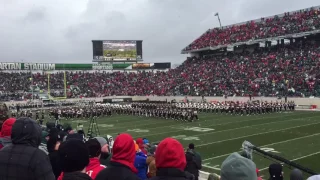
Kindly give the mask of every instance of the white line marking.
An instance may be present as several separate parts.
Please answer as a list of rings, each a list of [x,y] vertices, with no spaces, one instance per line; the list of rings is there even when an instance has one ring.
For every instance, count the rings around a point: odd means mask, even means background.
[[[312,156],[319,154],[320,154],[320,150],[319,152],[308,154],[310,155],[306,155],[298,158],[296,158],[289,161],[294,161],[306,158]],[[258,171],[263,171],[269,168],[270,167],[266,167],[261,169]],[[283,164],[282,162],[281,164]]]
[[[272,122],[260,124],[250,126],[246,126],[238,128],[229,129],[207,133],[194,134],[193,136],[200,136],[209,134],[213,134],[228,131],[240,129],[245,128],[257,126],[262,125],[270,124],[274,123],[287,122],[287,121],[274,121],[276,122]],[[186,131],[184,130],[175,130],[173,131],[168,131],[159,133],[149,134],[144,137],[154,136],[152,135],[166,134],[171,132],[175,132]],[[231,124],[235,123],[236,122],[227,122],[229,123],[213,124],[215,125],[204,126],[207,127],[215,127],[215,126]],[[261,119],[272,119],[270,118],[258,118],[256,119],[246,120],[240,121],[238,122],[257,121]],[[290,121],[294,121],[305,120],[305,118],[296,118],[298,119],[293,119],[287,120]],[[316,116],[312,116],[309,118],[318,117]],[[159,128],[166,127],[164,126],[163,126]],[[133,138],[140,137],[138,136],[137,136]],[[284,117],[283,115],[282,117]],[[274,118],[273,116],[272,118]],[[195,127],[197,127],[196,125]],[[150,129],[149,127],[148,129]]]
[[[204,167],[215,170],[219,171],[222,169],[218,168],[219,166],[220,165],[211,166],[204,164],[205,165],[201,165]]]
[[[308,126],[316,124],[319,124],[320,122],[315,122],[317,123],[312,123],[304,125],[296,126],[288,128],[285,128],[273,131],[267,131],[262,133],[258,133],[244,136],[241,136],[236,138],[232,138],[224,140],[212,142],[204,144],[197,145],[197,147],[205,146],[213,144],[215,144],[228,141],[244,138],[258,135],[266,134],[280,131],[292,129],[302,127]]]
[[[268,118],[259,118],[247,120],[244,120],[236,122],[232,122],[216,124],[212,124],[204,127],[213,127],[217,126],[230,124],[237,123],[246,122],[262,120],[267,119],[271,119],[276,117],[270,117]],[[163,132],[151,134],[149,134],[145,137],[155,136],[154,135],[166,134],[171,132],[175,132],[186,131],[184,130],[177,130],[177,129],[181,129],[182,128],[178,127],[177,128],[176,130]],[[245,127],[230,129],[230,130],[234,130],[243,128],[247,127],[251,127],[249,126],[243,126]],[[170,126],[168,127],[175,128],[176,125],[172,126]],[[271,123],[281,122],[285,122],[283,121],[278,121],[274,122]],[[278,117],[286,117],[284,116],[275,116]],[[221,131],[214,131],[217,132],[223,132]],[[163,126],[159,128],[165,127],[167,126]],[[222,131],[225,131],[229,130],[229,129],[225,130]],[[203,127],[203,123],[201,126]],[[193,127],[197,127],[199,126],[195,126]],[[301,119],[300,117],[299,119]],[[294,120],[293,118],[292,120]],[[260,123],[259,125],[261,125]],[[255,126],[254,124],[253,126]],[[181,127],[183,127],[182,125]]]
[[[277,142],[269,144],[267,144],[259,147],[264,147],[273,145],[285,143],[293,141],[302,139],[311,137],[320,135],[320,133],[318,133],[310,135],[297,138],[295,138],[287,140]],[[217,159],[218,158],[227,156],[231,154],[232,153],[234,152],[230,152],[230,153],[225,154],[209,158],[205,159],[202,160],[205,161],[213,159]]]
[[[270,119],[283,117],[292,116],[292,114],[290,115],[278,116],[266,117],[264,116],[260,118],[258,118],[247,120],[241,120],[238,122],[254,121],[254,120],[265,119]],[[234,121],[226,122],[228,123],[214,124],[210,124],[206,125],[206,123],[201,121],[200,123],[203,123],[202,126],[205,125],[209,127],[210,126],[224,125],[229,124],[235,123]],[[177,125],[176,123],[175,125],[161,126],[160,127],[148,128],[149,129],[156,129],[166,127],[172,127],[181,126],[181,124]],[[218,120],[224,120],[224,118],[220,118],[222,119],[215,119]],[[195,124],[199,122],[194,122],[194,124]],[[229,116],[225,116],[223,117],[228,117]],[[198,126],[193,126],[196,127],[200,127]],[[114,128],[112,129],[116,129],[118,128]],[[226,118],[226,119],[227,120],[229,118]],[[161,122],[163,122],[162,120]],[[208,122],[207,120],[206,122]],[[147,135],[146,137],[148,137]]]

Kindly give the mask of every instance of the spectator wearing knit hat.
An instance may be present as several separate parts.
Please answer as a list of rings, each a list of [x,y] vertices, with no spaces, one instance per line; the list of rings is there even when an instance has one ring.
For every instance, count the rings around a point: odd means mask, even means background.
[[[303,180],[304,179],[303,174],[299,169],[295,169],[291,171],[290,176],[290,180]]]
[[[270,177],[269,180],[283,180],[283,176],[282,165],[278,163],[273,163],[275,164],[271,164],[269,167],[269,173]]]
[[[15,118],[11,118],[7,119],[2,125],[2,128],[0,134],[0,149],[1,149],[5,146],[12,144],[11,137],[11,135],[12,127],[16,120]]]
[[[186,160],[184,150],[182,144],[176,140],[172,138],[167,138],[163,140],[162,140],[158,146],[156,150],[156,155],[155,153],[156,161],[155,160],[157,169],[156,176],[150,179],[151,180],[188,180],[187,175],[184,171],[184,170],[186,166]]]
[[[232,153],[231,155],[226,158],[222,164],[221,169],[220,176],[221,176],[220,180],[244,180],[242,179],[249,180],[257,180],[256,166],[255,163],[251,160],[242,156],[238,153]]]
[[[86,173],[94,180],[99,172],[106,168],[106,166],[100,164],[101,148],[101,146],[98,140],[96,139],[91,139],[86,142],[85,143],[89,151],[90,161],[87,167],[86,168]]]
[[[134,165],[135,158],[136,154],[135,149],[135,145],[132,137],[128,134],[123,133],[125,134],[121,134],[116,138],[114,143],[112,152],[113,152],[110,164],[107,168],[103,170],[97,175],[96,180],[139,180],[138,176],[135,174],[138,172]]]
[[[86,167],[89,163],[89,152],[87,147],[84,142],[76,139],[73,139],[66,141],[61,144],[58,151],[59,153],[59,159],[61,168],[63,173],[59,176],[58,180],[91,180],[90,176],[85,173],[86,171]]]
[[[101,149],[100,163],[103,165],[108,166],[110,162],[112,155],[111,151],[110,150],[108,142],[105,138],[101,137],[97,137],[93,138],[95,139],[100,143]]]
[[[54,180],[55,178],[47,155],[43,151],[37,148],[41,142],[41,129],[37,122],[29,118],[18,118],[12,127],[11,140],[12,138],[12,145],[8,146],[0,150],[0,180],[37,180],[41,179],[50,180]]]

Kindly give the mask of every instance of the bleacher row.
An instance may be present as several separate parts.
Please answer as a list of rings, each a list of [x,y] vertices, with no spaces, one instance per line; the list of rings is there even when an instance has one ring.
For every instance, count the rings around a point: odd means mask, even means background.
[[[208,47],[213,47],[221,45],[226,45],[252,40],[263,39],[281,36],[283,35],[299,33],[304,32],[309,32],[320,28],[320,14],[319,7],[318,7],[292,12],[288,12],[281,15],[275,15],[274,17],[262,18],[259,20],[246,22],[246,23],[228,26],[227,27],[210,29],[189,45],[183,50],[185,51],[205,48]]]

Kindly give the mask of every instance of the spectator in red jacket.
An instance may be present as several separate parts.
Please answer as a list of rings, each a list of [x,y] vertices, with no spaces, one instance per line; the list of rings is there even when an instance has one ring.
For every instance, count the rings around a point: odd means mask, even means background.
[[[94,180],[99,172],[106,168],[106,166],[100,164],[101,148],[101,146],[98,140],[96,139],[90,139],[85,143],[89,151],[89,155],[90,159],[88,160],[90,160],[89,164],[86,168],[86,173]]]
[[[103,170],[97,175],[96,180],[140,180],[136,174],[138,172],[134,165],[135,158],[136,154],[135,149],[135,145],[132,137],[128,134],[123,133],[125,134],[120,134],[115,140],[113,147],[113,153],[110,164],[107,168]]]
[[[2,128],[0,134],[0,149],[1,149],[5,146],[10,145],[12,143],[11,140],[11,135],[12,127],[16,120],[15,118],[10,118],[5,121],[4,122],[2,126]]]
[[[182,144],[176,140],[172,138],[167,138],[163,140],[162,140],[158,146],[156,150],[155,157],[156,155],[156,166],[157,168],[156,177],[151,178],[150,180],[168,180],[172,179],[179,180],[186,180],[188,179],[187,175],[184,171],[184,170],[186,166],[186,159],[184,150]]]

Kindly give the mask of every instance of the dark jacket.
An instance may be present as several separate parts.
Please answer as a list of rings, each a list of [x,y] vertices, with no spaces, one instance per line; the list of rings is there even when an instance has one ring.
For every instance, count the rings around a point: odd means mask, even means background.
[[[97,176],[95,180],[140,180],[136,174],[132,172],[132,170],[128,167],[122,164],[115,162],[111,161],[109,166],[105,169],[101,171],[100,172]]]
[[[47,155],[43,151],[37,148],[41,142],[41,128],[35,121],[28,118],[19,118],[13,126],[11,136],[13,144],[4,148],[0,152],[0,180],[5,180],[54,180],[55,178]]]
[[[59,134],[58,130],[54,128],[55,129],[51,129],[49,136],[49,139],[47,143],[47,149],[49,154],[48,154],[52,168],[54,174],[56,178],[57,179],[60,175],[62,171],[59,160],[59,154],[57,150],[55,150],[55,147],[58,141],[62,140],[60,139],[59,138]]]
[[[74,172],[70,173],[64,173],[63,180],[92,180],[89,175],[85,174],[86,173],[77,172]]]
[[[186,153],[186,158],[187,164],[185,170],[186,171],[192,174],[197,178],[199,175],[199,171],[202,167],[201,163],[201,159],[199,155],[197,154],[192,150],[188,150]]]
[[[59,156],[60,158],[58,151],[52,151],[54,152],[50,152],[48,156],[49,156],[50,163],[52,167],[52,169],[56,179],[59,177],[62,171],[59,160]]]
[[[189,180],[193,178],[194,177],[187,176],[187,174],[179,169],[175,168],[159,168],[156,173],[156,177],[151,178],[148,180]]]

